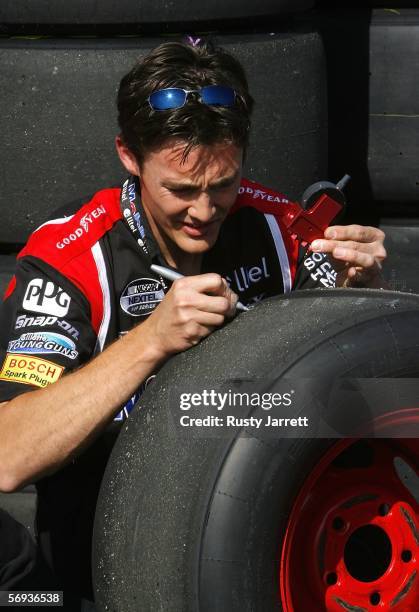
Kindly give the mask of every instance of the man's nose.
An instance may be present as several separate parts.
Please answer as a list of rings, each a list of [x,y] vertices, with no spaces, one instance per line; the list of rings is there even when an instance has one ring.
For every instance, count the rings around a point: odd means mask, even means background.
[[[194,200],[188,210],[189,216],[195,221],[201,223],[205,223],[209,222],[213,219],[215,211],[215,204],[211,195],[207,192],[202,192],[197,199]]]

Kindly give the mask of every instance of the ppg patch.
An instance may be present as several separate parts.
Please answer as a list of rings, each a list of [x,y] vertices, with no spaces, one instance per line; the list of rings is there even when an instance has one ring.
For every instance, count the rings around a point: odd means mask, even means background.
[[[61,317],[65,317],[68,313],[71,300],[70,296],[60,287],[56,285],[52,282],[45,279],[38,278],[30,281],[27,287],[23,301],[23,308],[28,311],[31,311],[53,316]]]

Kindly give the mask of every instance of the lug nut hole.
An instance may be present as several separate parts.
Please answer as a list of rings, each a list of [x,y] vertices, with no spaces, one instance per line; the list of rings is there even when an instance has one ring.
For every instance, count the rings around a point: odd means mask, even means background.
[[[412,560],[412,552],[409,550],[403,550],[401,556],[403,562],[408,563]]]
[[[340,531],[344,530],[345,526],[345,521],[340,517],[336,517],[333,519],[332,526],[335,531]]]
[[[378,511],[381,517],[382,516],[386,516],[390,511],[390,507],[388,504],[384,503],[380,505]]]
[[[331,572],[326,575],[326,583],[330,586],[335,585],[337,582],[337,575],[335,572]]]
[[[371,605],[378,606],[381,600],[380,594],[377,592],[375,592],[370,595],[370,601]]]

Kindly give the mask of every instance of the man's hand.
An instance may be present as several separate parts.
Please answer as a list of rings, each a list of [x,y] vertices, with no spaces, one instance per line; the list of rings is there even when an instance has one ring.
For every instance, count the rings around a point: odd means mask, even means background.
[[[381,265],[386,256],[386,251],[383,245],[385,236],[384,232],[377,228],[373,227],[357,225],[339,226],[335,225],[325,229],[324,239],[315,240],[311,245],[311,251],[329,253],[332,257],[334,266],[338,274],[336,284],[340,287],[362,287],[381,288],[387,286],[381,275]]]
[[[187,349],[197,344],[215,329],[223,324],[226,318],[234,315],[238,297],[228,286],[227,282],[220,275],[213,273],[202,274],[202,275],[185,277],[175,281],[166,296],[145,323],[151,328],[152,337],[157,349],[162,355],[167,356]]]

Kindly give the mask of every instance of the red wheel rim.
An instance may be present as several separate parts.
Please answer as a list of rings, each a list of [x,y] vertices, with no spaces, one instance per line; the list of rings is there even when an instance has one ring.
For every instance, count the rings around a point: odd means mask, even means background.
[[[417,612],[419,599],[419,505],[409,487],[410,478],[419,478],[419,439],[379,438],[371,440],[341,440],[332,447],[315,467],[304,484],[294,504],[288,523],[281,551],[280,582],[281,601],[284,612],[344,612],[372,612],[376,610],[388,610],[392,612]],[[393,428],[404,423],[419,422],[418,410],[405,410],[398,415],[397,422],[393,413],[386,423],[382,421],[380,426]]]

